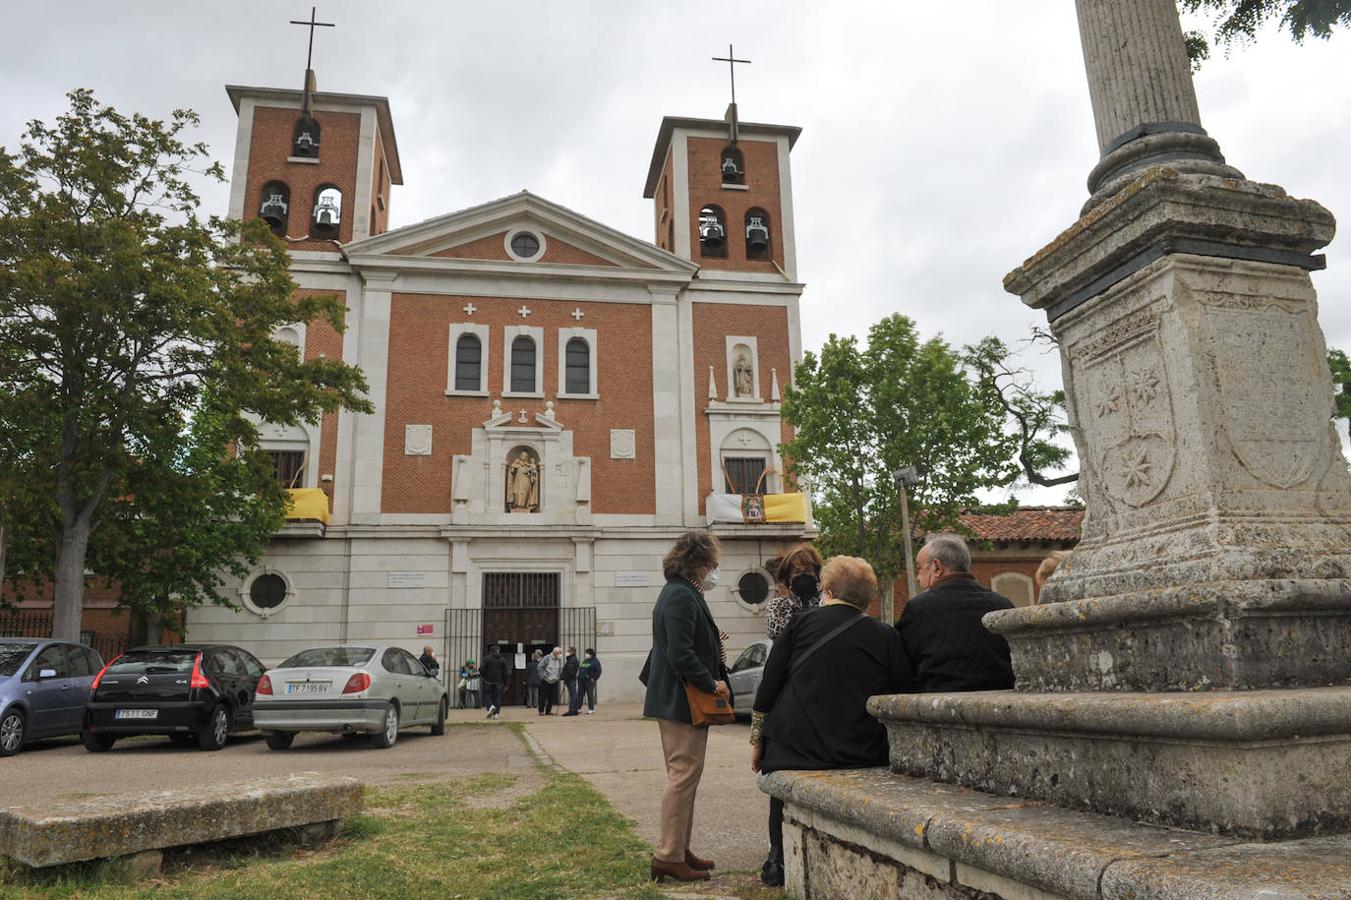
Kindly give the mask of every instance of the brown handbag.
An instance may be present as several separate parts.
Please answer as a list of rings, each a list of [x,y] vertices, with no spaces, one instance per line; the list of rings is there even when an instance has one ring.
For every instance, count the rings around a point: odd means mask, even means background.
[[[688,703],[692,725],[699,728],[734,723],[735,719],[733,708],[726,698],[719,694],[706,692],[681,679]]]

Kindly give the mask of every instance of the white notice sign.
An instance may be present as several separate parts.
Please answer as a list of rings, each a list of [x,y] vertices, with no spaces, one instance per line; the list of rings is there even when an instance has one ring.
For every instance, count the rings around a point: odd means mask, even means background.
[[[387,573],[387,587],[393,589],[416,588],[425,586],[427,573],[415,571],[392,571]]]
[[[615,585],[621,587],[645,587],[650,586],[650,573],[640,571],[632,572],[617,572],[615,576]]]
[[[526,670],[526,654],[522,653],[518,653],[513,655],[515,660],[514,668],[517,670]]]

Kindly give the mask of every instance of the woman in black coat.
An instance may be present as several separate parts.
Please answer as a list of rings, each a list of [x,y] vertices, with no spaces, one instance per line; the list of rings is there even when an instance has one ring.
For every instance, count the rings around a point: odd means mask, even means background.
[[[885,727],[866,711],[866,701],[873,695],[912,691],[910,670],[901,640],[895,629],[866,615],[866,609],[879,590],[876,577],[866,560],[843,556],[830,559],[821,571],[822,602],[820,608],[799,613],[772,646],[752,710],[752,771],[809,770],[882,766],[889,760]],[[783,884],[782,801],[770,798],[770,852],[762,870],[762,881],[773,886]]]
[[[714,864],[689,852],[695,797],[703,769],[708,729],[693,727],[684,685],[730,698],[726,683],[720,677],[721,642],[719,632],[703,595],[704,586],[716,585],[720,547],[716,537],[706,532],[689,532],[680,537],[662,563],[667,581],[652,612],[653,646],[649,656],[644,715],[658,720],[668,780],[662,798],[660,839],[651,863],[651,877],[659,880],[669,876],[684,881],[707,879]]]

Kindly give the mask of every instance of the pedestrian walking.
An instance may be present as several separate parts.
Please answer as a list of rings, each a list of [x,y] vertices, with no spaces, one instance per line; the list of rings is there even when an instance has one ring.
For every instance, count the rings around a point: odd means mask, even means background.
[[[579,670],[578,682],[580,697],[586,699],[588,715],[594,714],[597,703],[597,683],[602,673],[602,667],[594,649],[587,648]],[[579,700],[579,710],[581,701]]]
[[[532,708],[538,705],[540,690],[540,678],[538,665],[543,656],[542,650],[535,650],[527,662],[524,679],[526,688],[526,700],[525,705]]]
[[[579,701],[578,684],[578,673],[580,669],[580,662],[577,657],[575,647],[570,646],[565,660],[561,678],[562,684],[567,688],[568,698],[568,711],[563,715],[568,716],[574,716],[578,714]]]
[[[703,770],[709,729],[694,726],[686,690],[720,695],[730,702],[730,694],[722,673],[719,632],[702,591],[717,584],[720,545],[714,534],[691,530],[678,539],[663,561],[663,572],[667,580],[654,607],[652,619],[653,644],[646,666],[644,716],[657,719],[668,781],[661,800],[660,837],[650,864],[650,875],[656,881],[671,877],[681,881],[707,880],[715,863],[695,855],[690,849],[696,793]]]
[[[541,659],[538,665],[538,670],[541,681],[539,693],[538,710],[539,715],[551,715],[558,702],[558,690],[564,663],[562,648],[554,647],[551,653]]]
[[[484,704],[488,718],[500,718],[500,709],[503,691],[509,674],[509,667],[498,646],[493,644],[479,671],[483,682]]]

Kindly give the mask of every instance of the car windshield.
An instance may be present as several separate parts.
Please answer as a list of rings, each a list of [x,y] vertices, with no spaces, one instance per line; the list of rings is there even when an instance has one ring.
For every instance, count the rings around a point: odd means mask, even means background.
[[[108,674],[136,673],[153,674],[170,674],[187,673],[191,671],[198,654],[196,650],[174,650],[170,651],[130,651],[119,658],[108,667]]]
[[[0,677],[6,677],[14,675],[22,663],[32,651],[35,645],[31,643],[14,643],[0,642]]]
[[[296,654],[282,663],[280,668],[311,667],[359,667],[367,664],[375,652],[373,648],[355,647],[329,647],[309,649]]]

